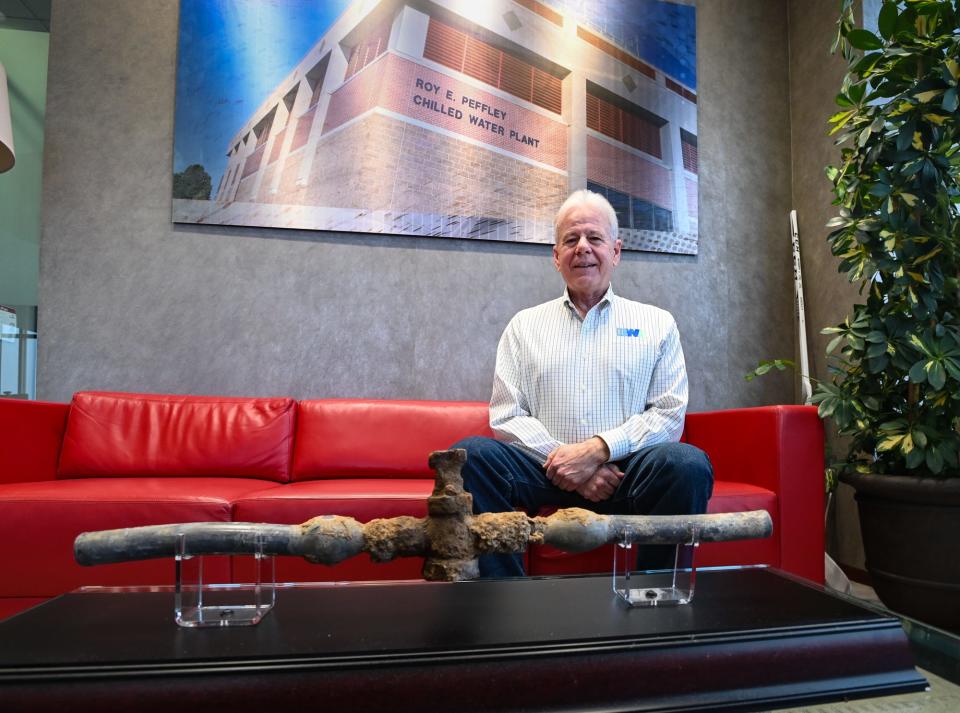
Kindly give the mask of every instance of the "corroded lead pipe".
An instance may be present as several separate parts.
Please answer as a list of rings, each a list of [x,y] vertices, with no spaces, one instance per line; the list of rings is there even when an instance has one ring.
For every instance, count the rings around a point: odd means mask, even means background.
[[[334,564],[362,552],[364,540],[362,526],[351,518],[329,516],[319,517],[298,525],[281,525],[261,523],[239,523],[205,522],[149,526],[82,533],[76,538],[74,548],[76,561],[82,565],[95,565],[175,556],[179,551],[180,537],[185,538],[187,553],[191,555],[237,555],[254,554],[259,550],[266,554],[301,556],[315,563]]]
[[[607,543],[665,545],[761,538],[772,535],[772,521],[769,514],[763,510],[717,514],[643,516],[617,515],[600,515],[577,507],[559,511],[547,518],[535,518],[544,521],[543,542],[566,551],[577,552],[588,550]]]
[[[428,518],[401,517],[364,523],[342,516],[320,516],[297,526],[256,523],[192,523],[149,526],[82,533],[75,541],[75,558],[80,565],[95,565],[173,556],[178,550],[180,536],[186,538],[190,555],[233,555],[254,554],[261,546],[263,554],[301,556],[312,562],[331,565],[367,551],[375,561],[386,562],[400,556],[427,556],[448,553],[447,540],[427,537]],[[522,552],[530,544],[547,544],[569,552],[581,552],[611,543],[656,544],[684,544],[692,541],[709,542],[768,537],[773,530],[769,514],[764,510],[723,514],[655,516],[600,515],[584,509],[568,508],[546,517],[531,518],[521,512],[489,513],[463,518],[470,536],[462,553],[468,559],[484,553]]]
[[[479,554],[521,552],[531,544],[547,544],[569,552],[583,552],[608,543],[659,544],[683,544],[695,541],[708,542],[768,537],[772,531],[772,520],[766,511],[703,515],[644,516],[602,515],[580,508],[563,509],[547,517],[528,517],[523,511],[471,515],[472,497],[463,490],[460,468],[466,457],[464,450],[434,452],[429,459],[437,474],[433,492],[428,499],[428,518],[402,517],[373,520],[363,525],[353,518],[333,515],[316,517],[298,525],[246,523],[191,523],[152,526],[84,533],[75,539],[75,558],[81,566],[175,556],[182,541],[190,555],[230,555],[255,554],[301,556],[314,563],[332,565],[366,551],[374,561],[382,562],[403,556],[425,556],[424,579],[447,581],[476,578]]]

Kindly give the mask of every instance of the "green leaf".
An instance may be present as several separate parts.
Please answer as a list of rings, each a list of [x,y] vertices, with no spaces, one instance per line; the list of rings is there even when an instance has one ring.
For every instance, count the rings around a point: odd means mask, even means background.
[[[883,47],[883,42],[875,34],[863,29],[856,29],[851,31],[847,35],[847,40],[853,47],[860,50],[869,51],[879,49]]]
[[[935,474],[940,473],[943,468],[943,459],[938,450],[934,448],[930,448],[926,453],[925,459],[927,467]]]
[[[942,103],[942,108],[946,111],[951,112],[955,112],[958,106],[957,87],[951,87],[944,95]]]
[[[855,103],[860,104],[866,92],[866,83],[861,82],[851,85],[848,92],[850,97]]]
[[[916,120],[909,120],[901,126],[897,136],[896,146],[898,151],[905,151],[912,143],[916,125]]]
[[[819,418],[824,419],[828,418],[832,416],[839,402],[838,398],[831,396],[823,398],[818,407],[818,414]]]
[[[906,434],[901,442],[901,452],[906,455],[907,454],[914,450],[914,442],[912,437],[910,434]]]
[[[943,248],[943,244],[937,245],[934,249],[917,259],[914,264],[917,265],[928,260],[932,258],[941,252]],[[910,203],[911,207],[914,203]]]
[[[948,59],[945,61],[945,65],[951,77],[955,80],[960,79],[960,63],[953,59]]]
[[[878,28],[882,37],[889,40],[896,30],[898,13],[898,9],[895,3],[885,3],[881,9],[878,18]]]
[[[925,366],[925,361],[922,360],[915,363],[909,370],[909,378],[910,382],[918,384],[925,382],[927,377]]]
[[[931,101],[936,97],[944,93],[944,89],[936,89],[934,90],[929,90],[918,93],[915,95],[919,101],[923,103],[927,103]]]
[[[949,376],[955,380],[960,382],[960,364],[957,360],[950,358],[946,358],[944,361],[944,365]]]
[[[853,74],[863,77],[868,76],[873,67],[883,58],[883,52],[873,52],[875,53],[865,54],[861,59],[850,71]]]
[[[907,468],[912,469],[918,467],[923,462],[926,451],[918,449],[914,449],[906,458],[906,464]]]
[[[925,448],[927,444],[927,437],[921,430],[912,431],[912,437],[915,444],[921,448]]]
[[[889,451],[897,447],[904,441],[905,434],[886,437],[877,445],[877,450],[881,452]]]
[[[855,318],[850,325],[856,333],[857,330],[864,330],[860,336],[865,336],[868,331],[865,329],[869,326],[871,314],[870,316],[865,310],[861,309],[855,312]],[[862,226],[865,221],[861,221],[861,226]],[[866,229],[873,229],[871,228],[863,228]]]
[[[905,33],[910,33],[911,37],[915,35],[916,30],[914,25],[916,18],[916,12],[912,7],[908,7],[897,17],[897,22],[896,33],[904,32]]]
[[[784,359],[775,359],[773,360],[764,360],[759,362],[757,367],[751,372],[745,375],[745,380],[750,381],[769,372],[774,368],[782,372],[787,368],[796,369],[796,365],[793,361]]]
[[[929,382],[932,387],[937,390],[941,389],[945,385],[946,379],[946,373],[942,364],[938,360],[931,363],[933,367],[929,369],[928,376]]]
[[[851,110],[847,110],[841,111],[833,115],[829,118],[828,123],[834,123],[848,119],[855,113],[855,110]],[[833,179],[828,172],[828,177],[831,177],[831,181]],[[837,174],[837,169],[833,169]]]
[[[907,422],[903,419],[896,419],[896,420],[885,422],[879,426],[879,430],[886,432],[901,432],[907,427]]]
[[[916,159],[904,165],[900,172],[902,177],[909,177],[919,172],[923,165],[924,161],[921,159]]]

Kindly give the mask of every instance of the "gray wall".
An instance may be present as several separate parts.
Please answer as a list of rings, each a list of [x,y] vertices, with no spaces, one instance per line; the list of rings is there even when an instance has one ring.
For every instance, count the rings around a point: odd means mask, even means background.
[[[148,6],[129,0],[54,2],[50,55],[40,290],[41,344],[39,386],[41,399],[66,400],[79,388],[222,394],[473,399],[488,398],[496,340],[514,311],[559,295],[563,285],[551,265],[550,247],[345,234],[173,225],[169,220],[177,16],[176,0],[155,0]],[[670,309],[679,323],[691,378],[691,409],[699,410],[793,401],[793,380],[781,375],[747,384],[742,377],[761,358],[792,355],[794,346],[787,214],[791,197],[787,3],[764,0],[712,0],[698,4],[700,199],[700,254],[696,258],[628,253],[614,280],[618,293]]]

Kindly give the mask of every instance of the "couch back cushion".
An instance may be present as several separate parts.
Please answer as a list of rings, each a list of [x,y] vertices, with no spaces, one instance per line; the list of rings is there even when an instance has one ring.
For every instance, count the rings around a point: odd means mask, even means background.
[[[79,392],[72,398],[58,469],[59,478],[128,476],[217,476],[262,478],[282,482],[289,481],[296,419],[296,402],[288,398],[242,398],[94,392]]]
[[[427,463],[430,452],[447,448],[460,439],[475,435],[493,436],[489,426],[488,406],[487,402],[460,402],[327,399],[300,402],[292,480],[301,480],[343,477],[386,477],[419,478],[434,476]]]

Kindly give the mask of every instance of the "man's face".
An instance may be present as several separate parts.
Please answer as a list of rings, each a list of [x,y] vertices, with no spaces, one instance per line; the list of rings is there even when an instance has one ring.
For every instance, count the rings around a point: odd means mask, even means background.
[[[562,275],[571,293],[587,296],[605,292],[609,286],[614,267],[620,262],[621,240],[610,240],[608,224],[599,210],[587,204],[582,204],[567,211],[560,224],[559,239],[553,250],[555,266]]]

